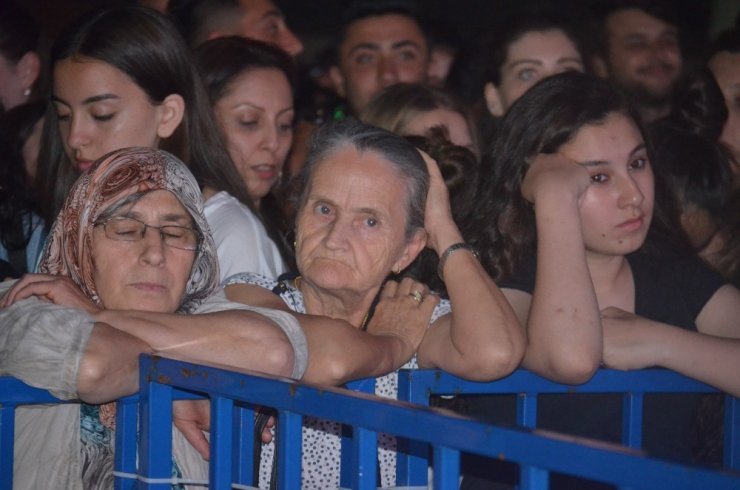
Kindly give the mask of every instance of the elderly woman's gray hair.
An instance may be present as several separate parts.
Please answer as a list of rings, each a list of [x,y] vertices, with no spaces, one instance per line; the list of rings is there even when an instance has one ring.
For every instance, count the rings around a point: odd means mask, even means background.
[[[406,239],[411,238],[416,231],[424,228],[424,214],[426,198],[429,187],[429,174],[425,162],[416,147],[398,135],[377,127],[365,124],[354,119],[348,119],[341,121],[328,123],[318,128],[312,139],[306,162],[299,175],[300,194],[298,200],[299,210],[305,204],[314,172],[318,166],[336,152],[350,145],[360,153],[369,151],[378,153],[394,168],[405,181],[407,197]]]

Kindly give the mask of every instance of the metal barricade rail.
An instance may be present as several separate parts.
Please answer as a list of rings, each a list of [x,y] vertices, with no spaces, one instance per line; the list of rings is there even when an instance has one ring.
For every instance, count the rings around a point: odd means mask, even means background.
[[[519,369],[506,378],[488,383],[469,381],[438,370],[400,370],[399,375],[399,399],[428,407],[431,395],[477,395],[516,394],[516,411],[517,425],[528,428],[537,428],[538,395],[565,393],[579,394],[594,393],[616,393],[622,395],[622,445],[637,449],[642,448],[643,415],[643,403],[646,394],[663,393],[720,393],[717,389],[672,371],[664,369],[647,369],[631,371],[620,371],[608,369],[599,369],[590,381],[581,385],[569,385],[553,382],[524,369]],[[729,469],[740,470],[740,405],[737,398],[725,394],[724,411],[724,466]],[[411,441],[405,452],[399,454],[398,467],[398,481],[408,485],[421,485],[426,483],[428,462],[425,447]],[[535,468],[522,465],[520,476],[520,488],[529,488],[547,477]]]
[[[255,405],[274,407],[278,412],[278,488],[299,489],[300,483],[302,416],[310,416],[330,419],[352,427],[351,488],[376,489],[377,432],[389,433],[432,447],[435,489],[457,489],[460,472],[460,452],[466,452],[517,462],[532,468],[543,475],[555,471],[611,483],[625,487],[674,490],[699,488],[740,489],[740,472],[718,471],[649,458],[636,449],[524,428],[506,428],[488,425],[445,411],[377,397],[340,388],[328,388],[306,385],[275,377],[240,373],[149,356],[141,356],[141,389],[139,394],[118,402],[115,464],[116,488],[170,489],[172,462],[172,399],[207,396],[211,404],[211,458],[209,487],[213,489],[249,488],[253,480],[253,418]],[[28,387],[11,378],[0,378],[0,433],[0,488],[7,488],[7,473],[12,466],[12,413],[16,406],[31,403],[51,403],[56,400],[44,391]],[[442,373],[418,371],[418,381],[429,375],[437,378],[436,388],[462,386]],[[532,479],[532,488],[547,489],[547,479]],[[528,374],[515,373],[512,382]]]

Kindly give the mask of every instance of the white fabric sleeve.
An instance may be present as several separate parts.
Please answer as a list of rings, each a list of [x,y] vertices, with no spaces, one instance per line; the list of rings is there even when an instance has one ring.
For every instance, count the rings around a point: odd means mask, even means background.
[[[194,314],[210,313],[227,310],[243,310],[257,313],[273,321],[286,335],[293,348],[294,356],[294,365],[291,378],[300,379],[307,369],[308,357],[307,341],[304,333],[297,319],[290,313],[278,310],[247,305],[242,303],[228,301],[222,289],[205,301],[195,310]]]
[[[77,379],[78,369],[94,325],[92,318],[84,311],[44,302],[36,298],[27,298],[0,311],[0,374],[13,376],[32,386],[50,391],[55,396],[61,399],[77,399]]]
[[[231,196],[222,192],[207,201],[204,210],[217,250],[221,281],[234,274],[241,272],[257,272],[268,277],[276,278],[284,271],[285,267],[277,247],[267,234],[263,224],[248,208]]]

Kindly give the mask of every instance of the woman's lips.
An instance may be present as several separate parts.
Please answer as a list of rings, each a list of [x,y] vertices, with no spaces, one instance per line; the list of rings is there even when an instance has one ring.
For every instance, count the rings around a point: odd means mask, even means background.
[[[277,167],[270,165],[261,165],[252,167],[254,172],[260,179],[267,180],[274,180],[278,176],[278,171]]]
[[[94,162],[90,160],[77,160],[77,164],[78,168],[81,172],[84,172],[88,170],[92,166]]]
[[[140,291],[150,293],[159,294],[164,292],[168,289],[161,284],[144,282],[137,283],[132,283],[131,286]]]
[[[639,216],[641,217],[634,218],[626,221],[618,225],[618,229],[619,228],[626,231],[634,231],[642,228],[644,220],[644,216]]]

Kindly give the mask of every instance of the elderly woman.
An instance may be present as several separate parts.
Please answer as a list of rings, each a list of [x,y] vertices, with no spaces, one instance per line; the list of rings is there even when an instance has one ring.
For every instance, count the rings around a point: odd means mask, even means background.
[[[415,147],[402,138],[384,130],[353,121],[344,121],[321,128],[316,134],[303,173],[296,220],[296,255],[299,275],[273,281],[250,274],[237,275],[228,280],[227,297],[251,304],[275,307],[304,314],[344,321],[361,330],[372,320],[375,298],[400,292],[407,303],[418,303],[420,309],[435,306],[430,324],[409,367],[439,368],[469,379],[490,380],[507,375],[519,365],[525,343],[522,330],[507,301],[479,263],[474,251],[465,244],[451,216],[446,188],[436,165],[429,159],[427,164]],[[334,488],[339,487],[340,427],[328,421],[306,419],[304,423],[303,472],[302,488]],[[445,281],[450,299],[438,302],[425,286],[405,279],[398,283],[391,281],[380,291],[389,274],[400,275],[426,245],[440,256],[439,272]],[[332,336],[307,336],[311,358],[304,380],[326,380],[332,359],[319,353],[337,342]],[[394,440],[382,438],[381,473],[383,486],[392,485],[395,478]],[[393,398],[396,394],[396,377],[394,373],[378,380],[376,393]],[[267,485],[270,451],[264,451],[259,485]],[[354,376],[378,375],[356,368]],[[336,383],[349,379],[337,370]]]
[[[229,302],[218,285],[218,267],[214,247],[202,210],[201,194],[194,178],[182,163],[167,152],[133,147],[111,153],[77,181],[52,229],[40,266],[41,274],[26,275],[7,291],[0,309],[0,374],[13,375],[31,385],[47,389],[62,399],[79,399],[88,404],[19,409],[16,436],[15,482],[18,488],[48,487],[52,481],[57,488],[103,488],[112,486],[113,404],[98,405],[137,391],[139,353],[150,352],[201,363],[214,363],[299,378],[305,369],[307,358],[305,338],[293,315]],[[204,462],[175,430],[174,476],[204,477]]]

